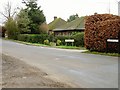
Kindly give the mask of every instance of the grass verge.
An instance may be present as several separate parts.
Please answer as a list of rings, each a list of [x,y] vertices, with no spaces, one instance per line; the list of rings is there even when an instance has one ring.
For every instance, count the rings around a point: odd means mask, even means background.
[[[3,40],[8,40],[19,43],[27,45],[40,46],[50,46],[48,45],[36,43],[33,43],[21,41],[10,39],[5,39]]]
[[[57,48],[66,49],[74,49],[83,50],[87,50],[83,47],[79,47],[73,46],[56,46]]]
[[[2,38],[5,40],[9,40],[12,41],[23,44],[27,45],[40,46],[47,47],[51,47],[53,46],[43,44],[35,43],[26,42],[15,40],[10,39],[6,39]],[[88,50],[88,51],[83,52],[81,53],[91,54],[102,55],[109,56],[113,56],[120,57],[120,54],[116,53],[105,53],[92,51],[92,52]],[[73,49],[82,50],[86,50],[85,47],[81,47],[71,46],[55,46],[54,48],[68,49]]]
[[[109,56],[113,56],[120,57],[120,54],[116,53],[109,53],[97,52],[92,51],[92,52],[88,50],[89,51],[81,52],[84,53],[93,54],[102,55]]]
[[[8,40],[19,43],[27,45],[37,46],[50,47],[56,48],[67,49],[74,49],[81,50],[85,50],[85,48],[83,47],[70,46],[52,46],[38,43],[33,43],[21,41],[10,39],[5,39],[4,37],[4,40]]]

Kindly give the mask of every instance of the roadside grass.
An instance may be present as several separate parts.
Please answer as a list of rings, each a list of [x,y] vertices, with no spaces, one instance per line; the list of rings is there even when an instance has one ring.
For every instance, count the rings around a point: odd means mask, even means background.
[[[21,41],[10,39],[4,38],[4,40],[8,40],[19,43],[27,45],[40,46],[50,46],[48,45],[37,43],[33,43]]]
[[[86,50],[85,47],[81,47],[71,46],[56,46],[57,48],[66,49],[75,49],[82,50]]]
[[[84,47],[68,46],[53,46],[55,47],[48,45],[37,43],[33,43],[20,41],[11,39],[3,38],[4,40],[8,40],[12,41],[23,44],[28,45],[36,46],[49,47],[57,48],[66,49],[70,49],[83,50],[87,50],[87,51],[82,52],[82,53],[91,54],[102,55],[109,56],[113,56],[120,57],[120,54],[116,53],[108,53],[98,52],[92,51],[92,52],[88,50],[87,49]]]
[[[68,46],[53,46],[55,47],[48,45],[37,43],[33,43],[20,41],[16,40],[3,38],[4,40],[8,40],[12,41],[23,44],[28,45],[36,46],[49,47],[57,48],[66,49],[70,49],[83,50],[87,50],[87,51],[82,52],[82,53],[91,54],[102,55],[109,56],[113,56],[120,57],[120,54],[116,53],[108,53],[98,52],[92,51],[92,52],[88,50],[87,49],[84,47]]]
[[[116,53],[105,53],[101,52],[89,51],[89,50],[81,53],[93,54],[100,55],[110,56],[113,56],[120,57],[120,54]]]
[[[11,39],[3,38],[4,40],[8,40],[12,41],[23,44],[28,45],[36,46],[49,47],[55,48],[68,49],[72,49],[83,50],[87,50],[83,47],[79,47],[73,46],[52,46],[38,43],[33,43],[21,41]]]

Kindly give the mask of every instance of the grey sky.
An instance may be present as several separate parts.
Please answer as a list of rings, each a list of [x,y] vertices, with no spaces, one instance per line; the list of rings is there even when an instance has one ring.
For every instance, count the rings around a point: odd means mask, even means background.
[[[118,0],[42,0],[38,0],[38,5],[40,5],[46,17],[47,21],[47,23],[51,22],[52,21],[54,16],[60,17],[66,20],[67,20],[67,19],[70,15],[78,13],[79,16],[91,15],[95,13],[96,12],[101,14],[104,13],[109,13],[109,6],[110,8],[110,13],[113,14],[117,15],[118,13],[118,6],[117,1],[120,1]],[[21,3],[23,1],[21,0],[2,0],[0,4],[0,11],[4,12],[4,7],[5,5],[8,1],[12,3],[13,8],[17,7],[21,7],[25,6]],[[0,23],[3,22],[3,18],[0,14]],[[109,1],[110,1],[110,5],[109,2]]]

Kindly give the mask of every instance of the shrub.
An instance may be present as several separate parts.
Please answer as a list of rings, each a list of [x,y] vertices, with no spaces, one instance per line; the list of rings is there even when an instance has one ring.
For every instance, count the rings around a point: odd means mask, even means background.
[[[49,40],[44,40],[44,44],[46,45],[49,45]]]
[[[57,40],[56,44],[58,45],[56,46],[60,46],[61,44],[61,40]]]
[[[47,24],[46,23],[42,23],[39,27],[39,32],[42,33],[48,33],[48,31],[49,29]]]
[[[50,46],[54,46],[52,47],[56,46],[56,43],[52,42],[50,42]]]
[[[110,38],[118,39],[119,34],[120,30],[120,16],[117,16],[109,14],[97,14],[95,15],[89,16],[86,18],[85,29],[85,47],[88,49],[96,51],[105,52],[106,48],[107,48],[106,45],[106,40]],[[119,47],[117,42],[115,45],[115,43],[113,44],[109,44],[109,47],[108,47],[110,51],[115,52],[119,50],[118,47]]]
[[[74,45],[80,47],[78,46],[82,46],[83,48],[84,44],[84,32],[80,32],[82,33],[78,33],[74,35],[73,36],[75,43],[74,41]]]
[[[16,40],[19,33],[17,24],[16,23],[12,18],[9,18],[5,24],[5,27],[7,31],[8,38],[11,39],[15,39]]]

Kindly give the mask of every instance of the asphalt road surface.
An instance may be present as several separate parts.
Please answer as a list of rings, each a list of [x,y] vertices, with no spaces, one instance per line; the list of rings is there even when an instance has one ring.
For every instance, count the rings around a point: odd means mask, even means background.
[[[33,46],[25,45],[9,41],[3,40],[2,43],[2,51],[4,54],[12,56],[21,60],[33,66],[35,66],[41,69],[46,72],[49,76],[51,78],[55,80],[59,80],[66,83],[67,83],[74,86],[72,87],[81,88],[118,88],[118,57],[106,56],[98,55],[86,54],[79,52],[81,51],[73,50],[65,50],[52,48],[44,47]]]

